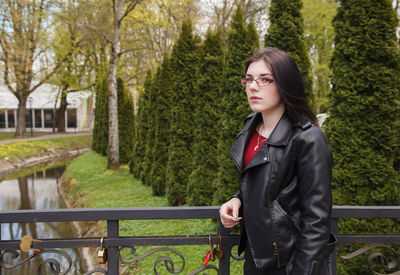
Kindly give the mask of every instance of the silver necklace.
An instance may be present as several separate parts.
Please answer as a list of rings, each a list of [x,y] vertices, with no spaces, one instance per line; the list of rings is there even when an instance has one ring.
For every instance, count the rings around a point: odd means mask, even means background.
[[[257,140],[257,144],[254,148],[254,150],[255,152],[258,148],[260,144],[260,142],[262,143],[266,141],[267,139],[266,137],[265,139],[260,141],[260,139],[261,133],[260,135],[261,130],[260,128],[259,130],[260,132],[257,132],[258,136]],[[261,127],[262,126],[258,127],[261,128]],[[262,125],[263,127],[263,124]]]

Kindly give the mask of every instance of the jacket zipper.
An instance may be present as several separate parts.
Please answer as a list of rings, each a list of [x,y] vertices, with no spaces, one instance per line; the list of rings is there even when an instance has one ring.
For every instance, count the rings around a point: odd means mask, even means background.
[[[279,254],[278,244],[276,241],[276,233],[272,207],[271,209],[270,207],[269,212],[270,218],[272,226],[273,240],[274,240],[272,244],[273,248],[273,255],[276,257],[277,261],[277,267],[279,268],[281,267],[280,263],[280,259]],[[275,154],[274,154],[271,159],[271,163],[273,163],[275,159]],[[267,194],[269,194],[270,185],[267,189]],[[267,146],[267,152],[269,155],[268,144]],[[270,178],[270,182],[272,182],[271,180]],[[270,169],[272,169],[271,167]]]
[[[299,231],[301,230],[300,226],[296,219],[296,218],[289,214],[288,215],[291,221],[297,229]]]
[[[280,268],[280,262],[279,255],[278,244],[275,242],[273,242],[273,250],[274,256],[276,256],[278,264],[278,268]]]
[[[280,261],[278,245],[276,241],[276,234],[274,220],[273,216],[272,209],[270,209],[270,217],[272,226],[273,240],[274,240],[272,244],[273,248],[273,255],[276,257],[277,261],[277,267],[280,268]]]
[[[279,255],[278,250],[278,246],[276,242],[273,242],[274,251],[274,255],[277,256]]]

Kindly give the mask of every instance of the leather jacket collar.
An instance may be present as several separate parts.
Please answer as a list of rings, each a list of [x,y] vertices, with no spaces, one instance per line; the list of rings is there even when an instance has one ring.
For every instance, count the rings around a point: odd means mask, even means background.
[[[259,124],[262,120],[262,114],[253,112],[246,118],[244,127],[240,133],[238,134],[237,139],[231,149],[230,154],[236,165],[239,171],[243,172],[243,158],[246,146],[252,134],[256,129]],[[311,125],[310,122],[297,122],[293,123],[290,119],[285,111],[269,137],[265,143],[269,146],[286,146],[291,136],[294,127],[298,126],[302,128],[306,128]],[[257,154],[255,157],[254,162],[258,162],[257,159],[261,159],[258,161],[269,161],[268,149],[267,146],[263,146],[259,149],[266,154]],[[255,165],[249,164],[248,168]]]

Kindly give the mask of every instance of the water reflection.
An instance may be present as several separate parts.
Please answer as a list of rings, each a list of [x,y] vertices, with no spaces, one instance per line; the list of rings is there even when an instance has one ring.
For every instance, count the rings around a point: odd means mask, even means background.
[[[29,175],[19,177],[0,181],[0,200],[1,210],[36,209],[55,209],[64,207],[58,193],[57,183],[62,174],[66,166],[61,166],[34,172]],[[69,238],[74,237],[69,224],[64,222],[47,222],[45,223],[23,223],[1,224],[1,239],[6,240],[20,239],[26,235],[30,235],[35,239]],[[39,256],[15,269],[9,270],[3,270],[3,274],[37,274],[38,266],[45,258],[53,258],[61,263],[61,270],[65,270],[67,266],[67,261],[62,257],[53,253],[47,253]],[[84,274],[83,269],[81,267],[81,261],[78,253],[76,249],[62,249],[72,258],[73,266],[68,274]],[[17,263],[10,255],[5,255],[5,262],[10,263]],[[51,274],[48,265],[42,274]],[[22,256],[24,259],[33,253],[31,252]]]

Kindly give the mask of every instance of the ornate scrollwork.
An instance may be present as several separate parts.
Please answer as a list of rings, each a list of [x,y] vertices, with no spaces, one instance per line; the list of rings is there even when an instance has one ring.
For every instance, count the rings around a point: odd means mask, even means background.
[[[13,269],[26,263],[38,256],[47,253],[52,253],[60,255],[65,258],[68,262],[68,266],[65,271],[61,271],[61,263],[56,260],[52,258],[46,258],[39,264],[38,269],[38,275],[41,275],[45,266],[48,264],[53,274],[62,275],[67,274],[71,268],[72,264],[72,259],[68,254],[63,251],[59,250],[48,249],[46,250],[40,250],[36,251],[27,257],[27,258],[20,261],[15,264],[4,263],[4,257],[6,254],[10,254],[12,258],[17,259],[21,254],[17,251],[13,250],[9,250],[3,251],[0,256],[0,266],[5,269]]]
[[[388,246],[381,244],[370,244],[357,250],[347,255],[340,256],[342,259],[347,260],[354,258],[371,250],[377,248],[383,248],[387,249],[393,254],[393,259],[390,263],[388,258],[383,254],[379,252],[373,252],[367,257],[367,261],[369,269],[373,274],[378,275],[400,275],[400,271],[396,271],[392,273],[386,274],[380,273],[374,270],[372,264],[376,260],[380,262],[381,265],[387,270],[392,270],[398,266],[399,262],[399,257],[395,250]]]
[[[236,246],[232,246],[229,248],[231,249],[231,253],[229,254],[231,254],[231,258],[233,258],[235,260],[239,261],[244,259],[244,256],[237,256],[232,253],[232,251],[233,247],[234,247]]]
[[[106,275],[108,274],[108,271],[102,268],[96,268],[92,270],[84,274],[84,275],[88,275],[98,273],[102,273]]]
[[[152,250],[140,256],[136,257],[132,259],[127,259],[122,257],[120,252],[124,249],[126,248],[130,248],[131,250],[131,255],[135,255],[136,251],[136,247],[122,247],[118,249],[118,254],[119,258],[122,263],[130,264],[138,261],[146,257],[156,253],[159,252],[164,251],[171,252],[177,255],[181,258],[182,262],[182,266],[178,269],[175,269],[173,261],[170,257],[164,256],[161,257],[157,259],[154,265],[154,273],[155,275],[159,275],[157,268],[158,263],[163,262],[164,262],[166,268],[169,273],[173,274],[177,274],[183,271],[185,264],[185,260],[183,254],[178,251],[174,249],[166,247],[163,247]]]
[[[204,266],[192,272],[188,273],[188,275],[194,275],[199,274],[204,271],[210,269],[217,270],[215,271],[219,272],[219,270],[216,266],[212,265],[207,265],[205,266]]]
[[[129,264],[136,262],[144,258],[156,253],[163,251],[171,252],[179,256],[182,261],[182,265],[179,269],[175,269],[173,260],[170,257],[166,256],[159,257],[154,264],[154,274],[157,275],[161,274],[157,271],[157,267],[159,263],[163,262],[168,272],[172,274],[178,274],[182,272],[185,266],[185,260],[183,254],[176,250],[171,248],[165,247],[158,248],[150,251],[140,256],[130,259],[123,258],[121,255],[121,250],[129,248],[131,249],[130,255],[135,255],[136,251],[136,247],[122,247],[118,249],[118,253],[119,259],[122,263]],[[212,265],[207,265],[187,274],[189,275],[195,275],[200,273],[206,270],[214,270],[218,272],[220,271],[216,266]]]

